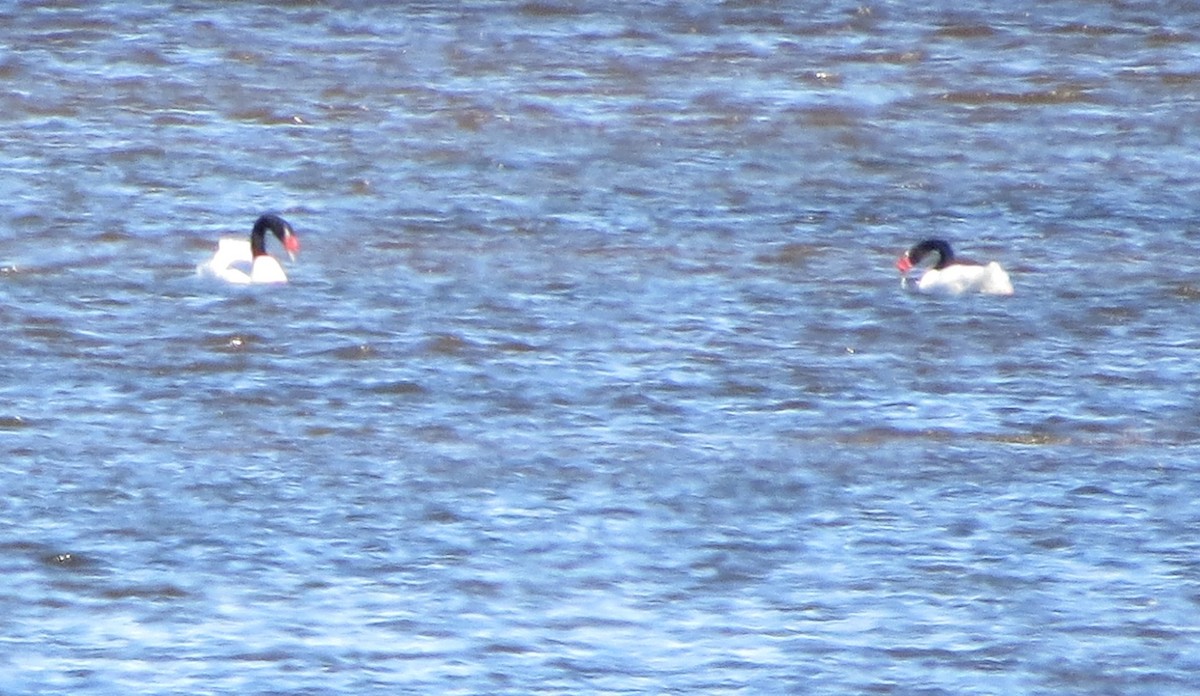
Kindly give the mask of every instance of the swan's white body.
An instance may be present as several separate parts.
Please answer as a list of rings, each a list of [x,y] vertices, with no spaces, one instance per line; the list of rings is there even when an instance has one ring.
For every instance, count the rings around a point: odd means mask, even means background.
[[[217,250],[211,260],[197,266],[197,271],[202,275],[237,284],[287,283],[287,276],[280,263],[269,255],[252,256],[250,241],[244,239],[224,238],[219,240]]]
[[[985,265],[965,264],[954,263],[941,269],[928,269],[912,284],[920,292],[938,294],[952,294],[975,293],[1002,295],[1012,295],[1014,291],[1008,275],[998,263],[993,261]],[[911,282],[906,276],[902,281],[907,285]]]

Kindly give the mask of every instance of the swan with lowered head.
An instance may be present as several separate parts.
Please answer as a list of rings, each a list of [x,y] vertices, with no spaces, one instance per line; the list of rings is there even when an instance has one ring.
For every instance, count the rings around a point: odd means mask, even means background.
[[[916,280],[915,286],[918,291],[928,293],[957,294],[972,292],[986,294],[1013,295],[1013,287],[1008,275],[996,261],[985,264],[955,256],[948,242],[940,239],[927,239],[909,248],[895,263],[902,276],[902,284],[907,286],[909,279],[906,274],[931,254],[937,254],[937,261]]]
[[[286,283],[287,277],[280,263],[266,252],[266,231],[270,231],[277,237],[292,260],[299,251],[299,241],[291,225],[280,216],[273,214],[264,214],[257,219],[252,229],[249,239],[224,238],[219,240],[217,250],[210,260],[198,266],[197,271],[202,275],[217,278],[227,282],[241,284]]]

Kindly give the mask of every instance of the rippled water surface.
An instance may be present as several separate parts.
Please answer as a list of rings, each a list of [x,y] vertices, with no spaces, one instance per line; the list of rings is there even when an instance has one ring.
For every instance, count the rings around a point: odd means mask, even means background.
[[[1200,666],[1200,388],[1196,373],[1200,318],[1200,12],[1183,3],[867,3],[481,2],[468,3],[9,3],[0,10],[0,143],[0,486],[0,689],[5,693],[448,693],[1163,694],[1192,688]],[[303,243],[288,286],[238,289],[194,275],[222,234],[243,234],[266,209],[288,217]],[[902,292],[892,261],[911,243],[933,234],[1010,270],[1015,296],[929,298]]]

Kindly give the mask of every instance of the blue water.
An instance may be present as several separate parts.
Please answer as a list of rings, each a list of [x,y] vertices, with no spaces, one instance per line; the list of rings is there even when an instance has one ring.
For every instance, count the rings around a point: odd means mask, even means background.
[[[119,3],[1,7],[0,320],[0,692],[7,694],[609,693],[1154,694],[1187,692],[1200,668],[1199,411],[1200,240],[1193,211],[1200,196],[1200,13],[1186,5],[1123,4],[831,3],[799,11],[784,4],[481,2],[450,5]],[[303,246],[285,287],[229,287],[194,274],[221,235],[243,235],[266,209],[293,223]],[[926,297],[902,291],[893,260],[925,236],[944,236],[967,256],[1003,263],[1017,288],[1013,297]]]

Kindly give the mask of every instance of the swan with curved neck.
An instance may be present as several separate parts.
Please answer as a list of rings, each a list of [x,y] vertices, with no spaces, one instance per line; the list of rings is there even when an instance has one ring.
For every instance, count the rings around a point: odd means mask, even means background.
[[[287,283],[287,276],[279,262],[266,252],[266,234],[269,230],[283,245],[290,258],[294,259],[299,250],[299,242],[294,230],[288,222],[276,214],[264,214],[256,220],[248,240],[227,238],[219,240],[217,250],[212,258],[197,269],[200,274],[239,284]]]
[[[918,291],[928,293],[959,294],[971,292],[986,294],[1013,295],[1013,287],[1007,273],[996,261],[985,264],[956,256],[947,241],[939,239],[925,239],[907,250],[895,263],[902,276],[902,283],[907,285],[909,281],[907,274],[933,253],[937,256],[933,266],[924,272],[914,285]]]

